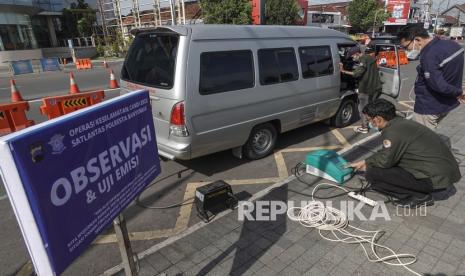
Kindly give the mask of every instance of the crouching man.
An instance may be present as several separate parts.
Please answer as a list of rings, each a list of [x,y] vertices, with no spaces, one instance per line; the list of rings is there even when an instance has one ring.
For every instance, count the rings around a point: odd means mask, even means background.
[[[458,164],[448,147],[434,131],[416,122],[397,117],[395,106],[387,100],[379,99],[366,105],[363,111],[371,127],[381,130],[382,149],[365,160],[349,164],[356,170],[365,171],[366,180],[371,183],[371,188],[397,199],[395,203],[408,207],[415,208],[421,205],[433,205],[434,203],[431,193],[436,190],[446,189],[454,183],[460,180],[461,176]]]

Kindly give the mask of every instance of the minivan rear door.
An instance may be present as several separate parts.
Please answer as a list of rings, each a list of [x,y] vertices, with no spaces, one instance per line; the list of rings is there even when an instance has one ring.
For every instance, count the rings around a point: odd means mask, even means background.
[[[150,92],[150,97],[159,151],[163,150],[163,146],[169,144],[170,136],[170,121],[173,108],[176,104],[184,100],[185,82],[184,78],[185,66],[181,61],[187,53],[184,51],[185,47],[187,33],[185,34],[177,32],[168,27],[158,27],[153,29],[140,31],[135,37],[126,57],[121,73],[121,93],[128,93],[135,90],[146,89]]]
[[[399,97],[401,86],[400,66],[399,57],[399,49],[397,45],[391,44],[376,44],[374,49],[378,64],[380,77],[382,84],[382,93],[386,95],[396,99]]]

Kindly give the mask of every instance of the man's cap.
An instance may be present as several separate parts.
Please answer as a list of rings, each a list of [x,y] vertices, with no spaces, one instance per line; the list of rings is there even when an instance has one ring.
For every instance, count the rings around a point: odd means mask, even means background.
[[[350,48],[347,54],[349,57],[355,55],[353,54],[361,53],[361,50],[359,46],[354,46]]]

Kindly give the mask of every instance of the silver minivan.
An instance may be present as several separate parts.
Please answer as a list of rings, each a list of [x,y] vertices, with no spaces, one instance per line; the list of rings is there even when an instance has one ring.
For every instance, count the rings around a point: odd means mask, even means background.
[[[298,26],[191,25],[183,26],[167,26],[133,30],[134,41],[130,48],[121,72],[121,89],[123,94],[138,89],[149,89],[160,157],[171,159],[190,159],[232,148],[234,156],[258,159],[272,153],[279,134],[306,125],[327,119],[334,127],[343,127],[351,124],[357,113],[356,84],[349,78],[341,78],[339,63],[345,61],[345,51],[356,43],[343,33],[328,29]],[[383,68],[381,75],[383,83],[383,93],[397,98],[400,88],[399,68]]]

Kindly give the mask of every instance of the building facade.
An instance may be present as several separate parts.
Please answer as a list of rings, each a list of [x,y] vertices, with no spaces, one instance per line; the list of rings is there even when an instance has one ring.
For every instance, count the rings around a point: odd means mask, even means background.
[[[8,66],[8,61],[31,59],[34,60],[44,57],[48,57],[71,58],[71,52],[67,44],[67,34],[62,25],[61,20],[64,8],[68,8],[73,1],[71,0],[0,0],[0,67]],[[89,57],[95,55],[95,47],[92,47],[86,43],[79,51],[82,57]],[[86,0],[91,8],[95,8],[95,0]]]
[[[56,35],[56,31],[59,27],[59,17],[63,8],[63,1],[59,0],[0,0],[0,51],[23,50],[28,50],[40,48],[58,46]]]

